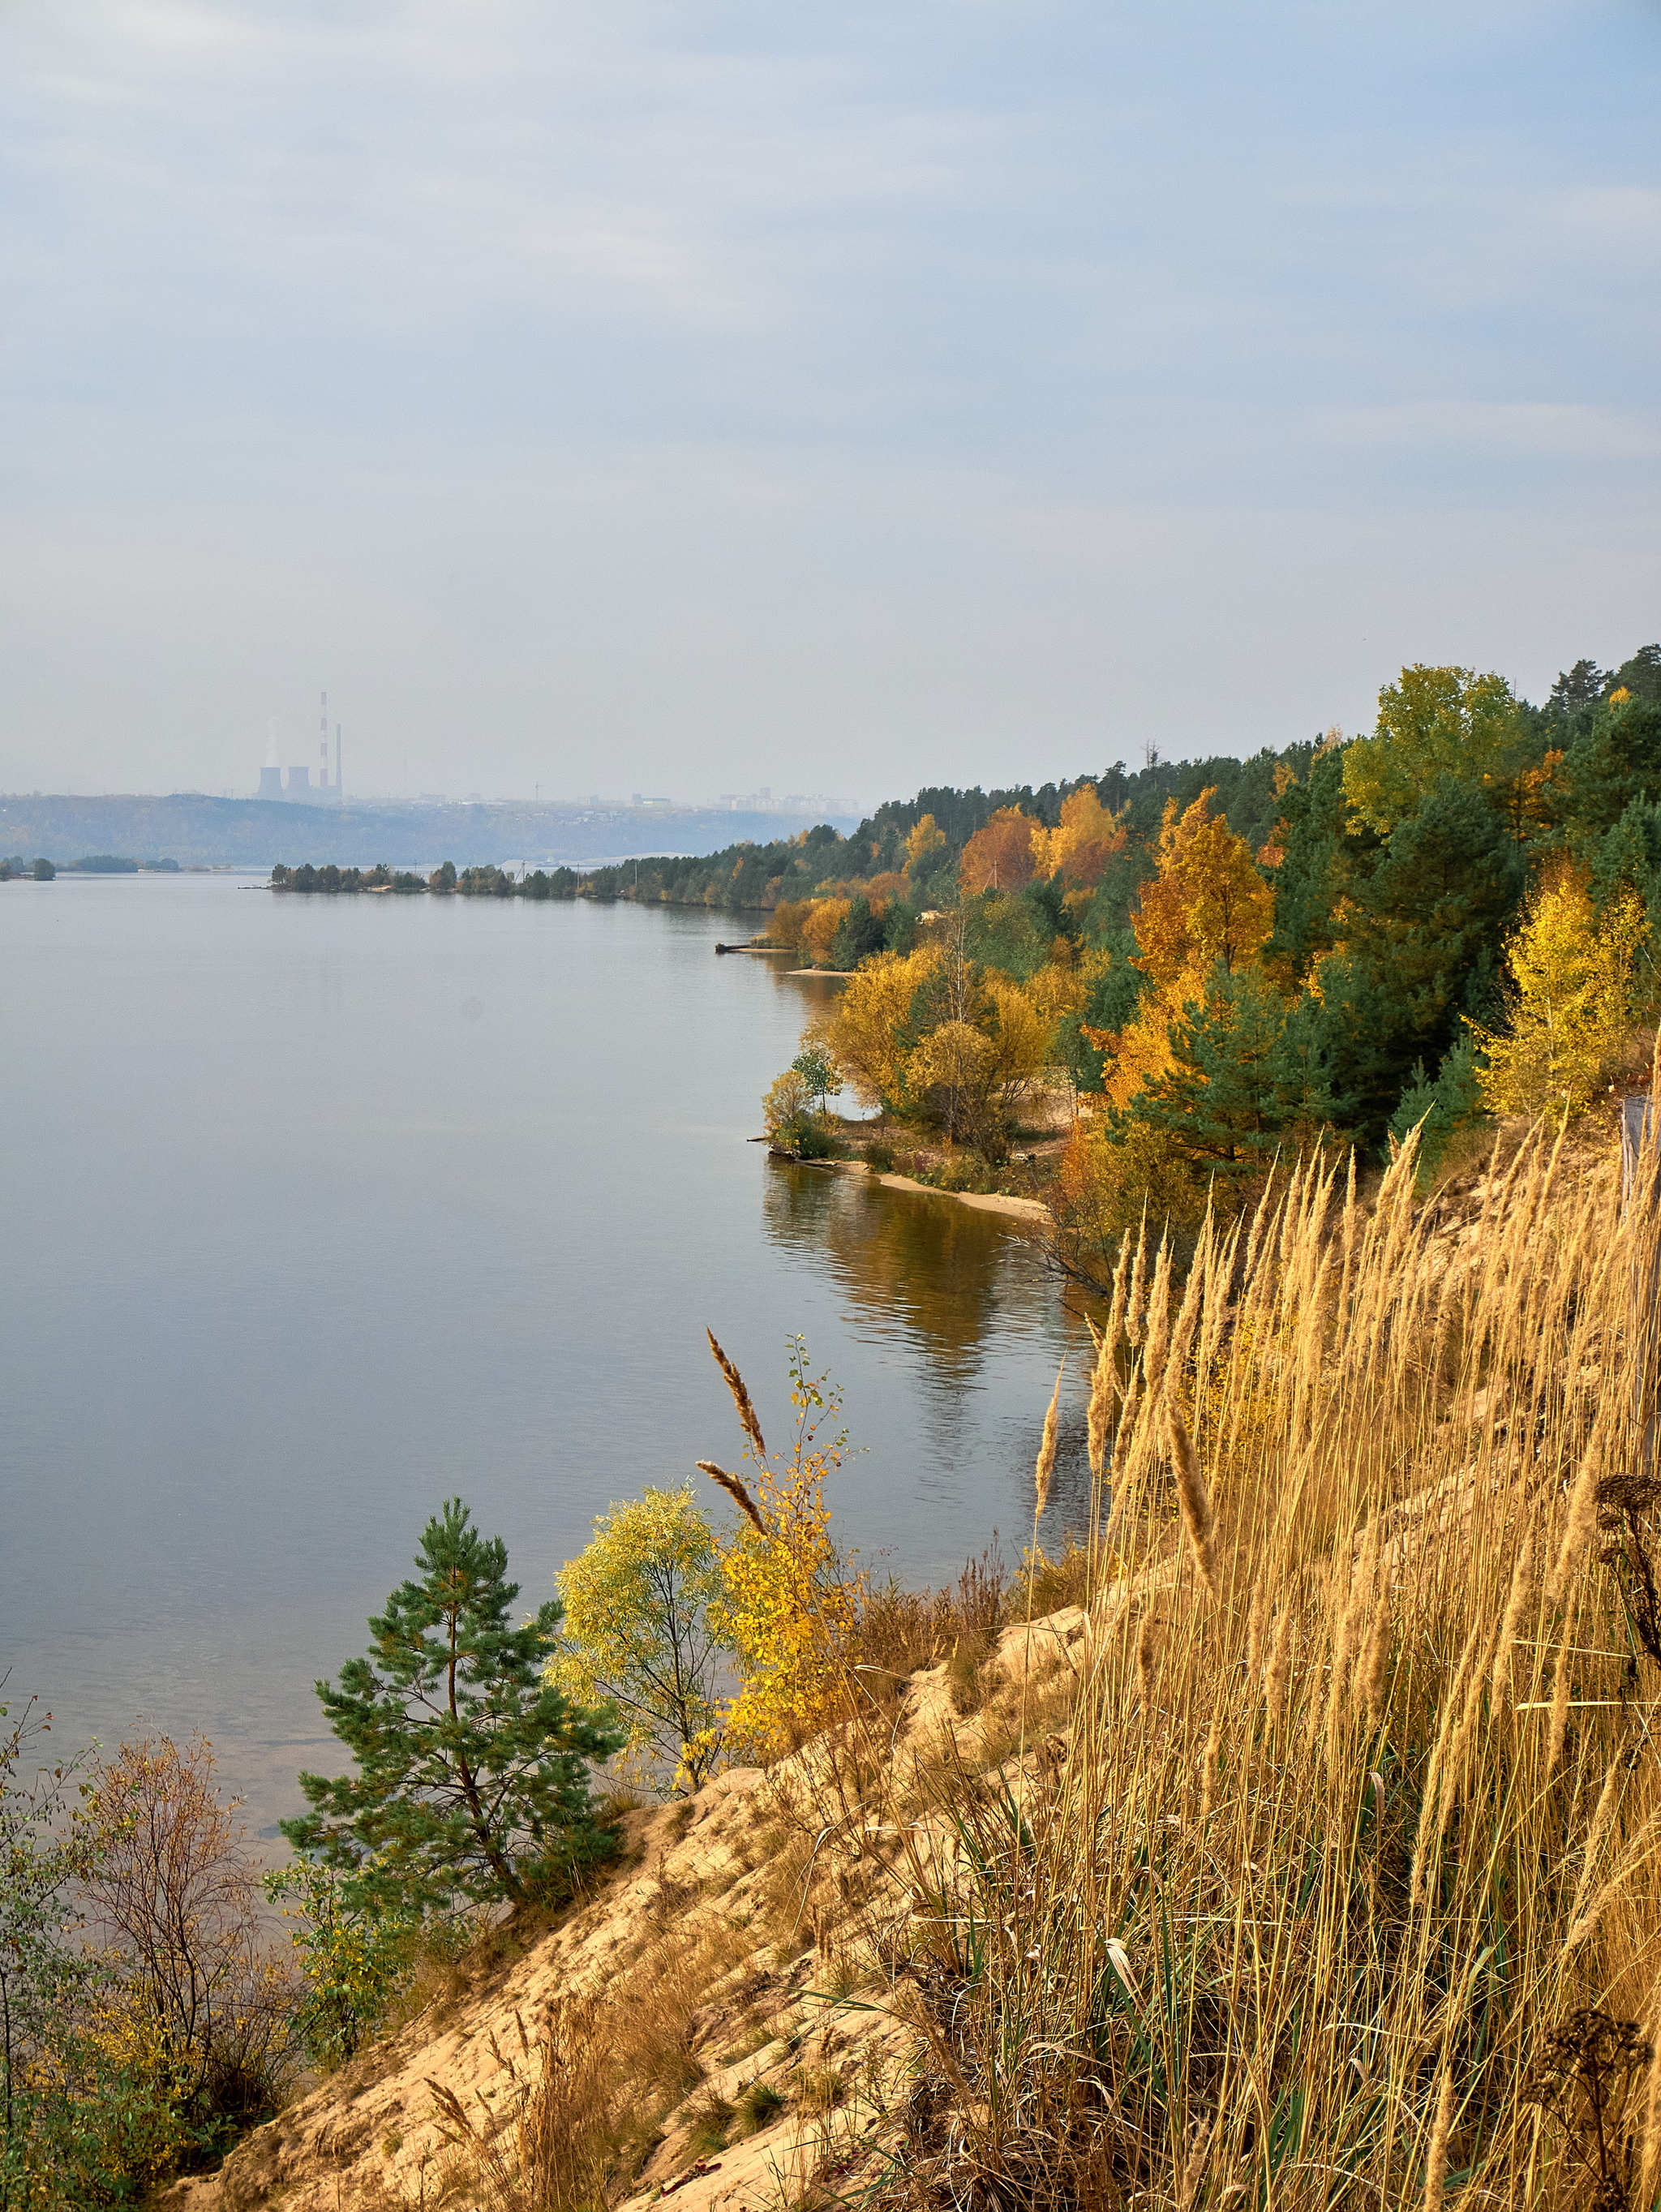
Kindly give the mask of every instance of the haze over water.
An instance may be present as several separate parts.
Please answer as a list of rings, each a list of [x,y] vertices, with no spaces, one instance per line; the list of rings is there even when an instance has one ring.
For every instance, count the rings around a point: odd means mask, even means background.
[[[1082,1386],[1083,1334],[1032,1244],[993,1215],[770,1161],[755,1143],[761,1091],[791,1054],[818,984],[759,958],[712,957],[731,916],[510,902],[276,897],[221,878],[60,879],[0,890],[0,1026],[7,1057],[0,1323],[6,1382],[0,1437],[0,1671],[53,1707],[61,1743],[200,1726],[262,1829],[298,1805],[294,1769],[342,1756],[320,1729],[311,1682],[366,1645],[365,1619],[407,1571],[424,1518],[454,1491],[506,1542],[528,1611],[609,1501],[687,1478],[701,1455],[738,1463],[733,1413],[702,1336],[710,1324],[746,1373],[771,1444],[787,1437],[786,1337],[796,1330],[843,1388],[855,1456],[831,1492],[838,1534],[882,1571],[918,1583],[949,1575],[999,1527],[1013,1556],[1029,1531],[1032,1459],[1060,1353]],[[1050,1514],[1058,1528],[1081,1508],[1082,1399],[1075,1398]]]

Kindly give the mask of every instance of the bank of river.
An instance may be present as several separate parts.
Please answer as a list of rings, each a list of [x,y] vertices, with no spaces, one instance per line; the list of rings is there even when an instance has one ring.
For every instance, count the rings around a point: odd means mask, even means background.
[[[529,1607],[610,1500],[691,1477],[695,1460],[733,1449],[731,1407],[703,1341],[707,1323],[743,1365],[770,1435],[789,1429],[785,1338],[797,1329],[843,1389],[856,1453],[832,1486],[838,1532],[876,1570],[919,1579],[951,1574],[993,1529],[1026,1530],[1033,1455],[1058,1357],[1081,1338],[1024,1221],[873,1178],[781,1165],[752,1143],[760,1099],[828,985],[712,951],[730,917],[581,902],[240,897],[233,878],[60,878],[52,895],[0,904],[0,1022],[9,1043],[8,1163],[0,1202],[8,1418],[0,1427],[0,1670],[55,1709],[62,1742],[153,1725],[207,1729],[264,1826],[293,1806],[294,1767],[327,1757],[310,1685],[363,1645],[365,1619],[404,1573],[425,1516],[457,1491],[506,1540]],[[1058,1527],[1082,1495],[1082,1401],[1072,1414],[1050,1514]]]
[[[802,1164],[810,1168],[854,1174],[890,1190],[916,1193],[937,1199],[947,1200],[976,1209],[1028,1222],[1036,1228],[1047,1228],[1052,1219],[1050,1208],[1041,1200],[999,1193],[952,1192],[902,1174],[877,1172],[864,1162],[833,1160]]]

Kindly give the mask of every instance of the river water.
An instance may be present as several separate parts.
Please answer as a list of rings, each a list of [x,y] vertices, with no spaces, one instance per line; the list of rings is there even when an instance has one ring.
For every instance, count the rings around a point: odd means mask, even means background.
[[[1030,1531],[1032,1462],[1058,1358],[1074,1378],[1046,1538],[1081,1510],[1084,1335],[1029,1240],[995,1215],[767,1158],[757,1103],[826,982],[781,975],[777,961],[712,956],[731,916],[513,902],[277,897],[227,878],[181,876],[0,885],[0,1030],[5,1058],[0,1204],[0,1673],[53,1708],[59,1743],[201,1728],[262,1832],[297,1804],[294,1771],[341,1756],[320,1728],[311,1683],[366,1646],[365,1620],[406,1571],[427,1515],[458,1491],[488,1532],[504,1535],[529,1610],[608,1502],[688,1478],[700,1456],[737,1463],[734,1415],[703,1338],[709,1324],[744,1371],[771,1442],[788,1428],[786,1339],[796,1331],[841,1387],[856,1451],[830,1493],[837,1533],[880,1574],[938,1581],[1001,1529],[1012,1555]]]

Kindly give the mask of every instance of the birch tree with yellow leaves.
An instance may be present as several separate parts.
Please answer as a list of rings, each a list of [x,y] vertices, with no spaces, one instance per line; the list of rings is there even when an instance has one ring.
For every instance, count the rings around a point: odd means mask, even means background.
[[[1510,1020],[1504,1032],[1475,1030],[1487,1063],[1478,1077],[1484,1102],[1491,1112],[1528,1115],[1583,1112],[1616,1061],[1628,1035],[1634,961],[1649,928],[1642,902],[1629,890],[1617,894],[1599,921],[1583,878],[1566,866],[1548,875],[1533,896],[1506,954],[1511,982]]]

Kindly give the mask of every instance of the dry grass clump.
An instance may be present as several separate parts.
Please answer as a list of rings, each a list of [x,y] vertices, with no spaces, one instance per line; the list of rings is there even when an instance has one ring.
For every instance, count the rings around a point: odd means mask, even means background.
[[[1020,1756],[989,1777],[939,1760],[926,1805],[911,1820],[907,1984],[930,2055],[888,2198],[916,2206],[1269,2205],[1649,2203],[1661,2174],[1661,1770],[1650,1729],[1661,1671],[1651,1553],[1660,1491],[1646,1448],[1657,1231],[1646,1213],[1622,1218],[1616,1169],[1571,1176],[1559,1150],[1537,1139],[1489,1173],[1482,1215],[1459,1240],[1433,1237],[1405,1147],[1368,1212],[1322,1163],[1302,1168],[1247,1223],[1204,1225],[1185,1288],[1160,1253],[1128,1242],[1092,1396],[1092,1443],[1106,1478],[1088,1565],[1070,1728],[1043,1741],[1030,1714]]]
[[[700,2011],[712,1987],[738,1962],[750,1956],[755,1936],[712,1914],[700,1918],[692,1932],[680,1926],[655,1937],[642,1955],[608,1989],[607,2014],[617,2084],[628,2088],[639,2111],[656,2112],[668,2108],[696,2086],[706,2069],[694,2048]]]
[[[1059,1551],[1052,1555],[1036,1547],[1026,1553],[1015,1577],[1009,1599],[1008,1617],[1013,1620],[1030,1613],[1034,1619],[1083,1603],[1090,1589],[1093,1555],[1089,1543],[1070,1533]]]
[[[517,2045],[504,2051],[491,2035],[495,2081],[468,2103],[442,2084],[433,2083],[435,2109],[447,2150],[435,2191],[437,2203],[465,2205],[470,2212],[577,2212],[604,2203],[608,2172],[618,2143],[612,2115],[613,2054],[603,2017],[593,2002],[556,2001],[533,2039],[516,2013]]]

